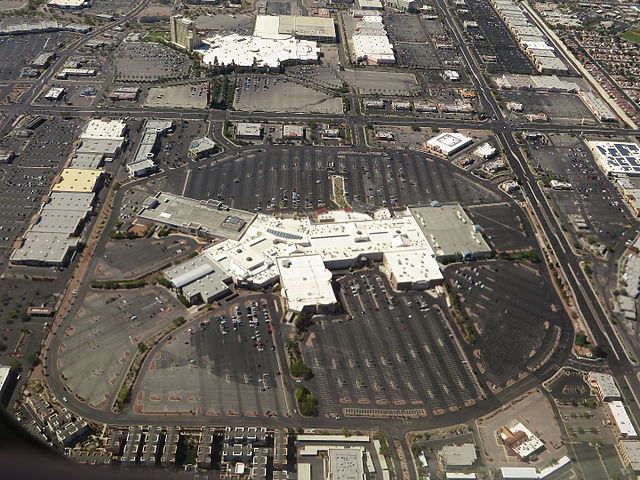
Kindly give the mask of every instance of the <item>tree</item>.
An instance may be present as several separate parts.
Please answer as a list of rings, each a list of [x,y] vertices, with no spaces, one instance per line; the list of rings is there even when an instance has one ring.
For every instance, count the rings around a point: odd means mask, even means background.
[[[40,362],[39,355],[36,353],[32,353],[27,359],[30,365],[33,367],[37,366]]]
[[[289,370],[292,376],[298,378],[303,378],[307,379],[310,378],[312,372],[310,368],[306,364],[302,362],[295,362],[290,364]]]
[[[147,345],[143,342],[139,342],[137,345],[137,347],[140,352],[144,352],[148,349]]]
[[[575,340],[574,342],[576,346],[582,347],[586,347],[588,344],[587,337],[585,333],[581,331],[580,331],[575,334]]]

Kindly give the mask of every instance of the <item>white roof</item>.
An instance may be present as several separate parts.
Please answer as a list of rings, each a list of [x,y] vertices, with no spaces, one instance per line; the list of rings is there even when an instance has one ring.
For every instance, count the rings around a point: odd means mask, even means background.
[[[606,403],[610,411],[614,421],[619,430],[621,435],[629,438],[636,437],[637,434],[635,429],[622,402],[618,400]]]
[[[358,2],[359,6],[363,9],[383,9],[382,4],[380,0],[358,0]]]
[[[472,143],[472,139],[460,133],[450,132],[452,133],[446,132],[447,133],[442,133],[428,140],[427,143],[431,147],[436,149],[447,155],[454,153],[459,150]]]
[[[640,148],[636,143],[624,142],[600,141],[590,141],[586,143],[592,151],[597,161],[606,174],[615,174],[640,175]]]
[[[307,40],[299,40],[290,35],[278,35],[267,37],[232,34],[228,35],[215,35],[203,41],[203,46],[195,50],[202,55],[204,63],[210,65],[218,64],[223,65],[252,66],[277,67],[283,62],[289,60],[308,62],[317,60],[320,52],[316,42]]]
[[[0,366],[0,392],[2,392],[8,380],[10,374],[10,370],[11,370],[9,366]]]
[[[427,288],[430,282],[444,280],[438,264],[435,258],[435,254],[426,250],[411,250],[409,251],[391,252],[385,253],[386,267],[394,277],[398,283],[405,283],[410,282],[417,285],[423,284]],[[399,236],[393,239],[398,246],[403,239]]]
[[[474,150],[474,154],[475,153],[480,156],[485,157],[489,157],[493,155],[497,152],[496,148],[494,147],[489,143],[485,143],[480,146]]]
[[[362,59],[366,58],[370,61],[383,62],[391,62],[395,61],[395,56],[393,47],[386,35],[353,35],[353,43],[355,54],[358,59]]]
[[[123,138],[126,127],[126,123],[113,119],[111,120],[91,119],[80,136],[81,139],[100,139],[119,140],[123,140]]]
[[[320,255],[299,255],[278,258],[277,263],[283,294],[287,300],[289,308],[295,311],[302,311],[306,307],[324,305],[328,306],[336,304],[337,302],[331,283],[332,273],[326,268]]]
[[[341,449],[333,449],[329,450],[329,471],[328,480],[364,480],[365,476],[363,466],[363,457],[361,448],[343,448]]]
[[[506,480],[513,479],[537,479],[539,478],[537,470],[533,467],[501,467],[501,473],[502,477]]]
[[[524,425],[516,420],[507,425],[506,427],[511,433],[522,432],[526,435],[526,440],[525,440],[514,447],[512,447],[513,451],[521,457],[526,458],[540,449],[544,446],[541,440],[536,436]],[[500,431],[501,438],[506,439],[507,435],[502,431]]]
[[[79,7],[84,5],[85,4],[85,0],[49,0],[48,5],[54,6],[67,7]]]

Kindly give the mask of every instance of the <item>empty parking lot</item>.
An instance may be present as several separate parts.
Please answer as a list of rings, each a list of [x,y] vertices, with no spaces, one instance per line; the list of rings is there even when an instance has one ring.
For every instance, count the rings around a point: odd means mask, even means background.
[[[445,276],[459,300],[460,308],[471,321],[477,334],[473,348],[478,350],[478,369],[485,374],[491,388],[501,388],[514,382],[523,375],[527,374],[555,357],[554,350],[571,344],[572,327],[555,292],[538,265],[505,261],[482,262],[476,267],[451,266],[445,270]]]

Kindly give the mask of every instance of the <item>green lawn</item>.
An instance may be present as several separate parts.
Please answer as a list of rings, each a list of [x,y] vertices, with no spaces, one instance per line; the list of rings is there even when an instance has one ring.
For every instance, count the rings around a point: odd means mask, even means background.
[[[629,41],[637,43],[640,43],[640,29],[634,28],[632,28],[623,34],[623,38],[624,38]]]
[[[155,31],[147,34],[143,39],[145,41],[152,42],[156,42],[160,43],[167,40],[168,36],[168,32],[162,31]]]

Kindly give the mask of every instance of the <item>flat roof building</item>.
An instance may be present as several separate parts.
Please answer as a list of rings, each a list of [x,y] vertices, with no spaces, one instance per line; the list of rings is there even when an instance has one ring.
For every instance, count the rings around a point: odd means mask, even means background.
[[[334,22],[332,17],[320,17],[306,16],[284,15],[277,16],[269,15],[258,15],[255,22],[254,35],[264,38],[276,38],[283,35],[289,35],[301,39],[312,40],[320,42],[336,42],[336,36]]]
[[[192,158],[199,159],[209,155],[215,152],[216,147],[216,143],[208,137],[201,137],[195,139],[190,142],[189,147],[189,154]]]
[[[436,255],[436,258],[440,261],[447,259],[467,259],[487,256],[491,254],[491,249],[482,236],[479,226],[474,225],[460,204],[446,204],[437,206],[421,207],[413,207],[409,209]]]
[[[438,458],[443,470],[449,467],[472,466],[477,459],[477,455],[475,445],[471,443],[465,443],[467,444],[455,445],[445,445],[438,453]]]
[[[328,471],[327,480],[365,480],[365,475],[363,465],[363,453],[361,448],[338,448],[334,449],[330,449],[328,453]]]
[[[612,422],[617,429],[621,437],[626,438],[630,438],[632,439],[637,437],[637,433],[634,427],[623,403],[618,400],[605,403],[609,411],[610,415],[609,415]]]
[[[61,172],[59,181],[51,187],[51,191],[70,192],[82,192],[87,193],[94,192],[98,189],[100,180],[103,172],[99,170],[82,169],[66,168]]]
[[[85,0],[50,0],[47,2],[47,6],[63,9],[79,9],[87,7],[91,5],[89,1]]]
[[[358,0],[358,4],[361,10],[383,10],[383,6],[380,0]]]
[[[606,175],[610,175],[615,176],[619,175],[640,176],[640,148],[636,143],[608,141],[588,141],[587,144],[594,156],[596,161]]]
[[[544,448],[543,442],[518,420],[514,420],[513,422],[499,429],[499,435],[504,445],[508,448],[522,460],[526,460],[528,457]]]
[[[462,134],[453,132],[449,133],[442,133],[428,140],[426,143],[427,148],[432,151],[445,156],[451,156],[473,143],[473,139]]]
[[[209,258],[203,255],[199,255],[162,272],[175,289],[181,291],[191,303],[198,303],[202,302],[207,303],[218,299],[225,295],[230,291],[228,285],[230,278],[229,274],[223,270],[221,266]]]
[[[250,67],[278,68],[282,63],[312,63],[317,62],[320,54],[320,49],[315,41],[299,39],[289,35],[279,35],[275,38],[243,35],[234,33],[226,35],[214,35],[202,41],[204,45],[196,50],[202,57],[203,63],[212,66],[232,65]]]
[[[20,245],[12,254],[10,258],[11,263],[18,265],[49,266],[63,266],[67,265],[73,253],[77,248],[79,244],[79,238],[70,238],[67,233],[51,233],[27,232],[23,237]]]
[[[155,196],[147,198],[138,214],[140,218],[169,226],[193,235],[209,238],[224,238],[239,239],[254,218],[255,214],[231,208],[221,202],[211,200],[201,201],[161,192]]]
[[[640,472],[640,441],[634,440],[621,440],[617,445],[617,449],[623,464],[634,472]]]
[[[260,123],[242,122],[236,124],[236,138],[258,139],[262,138],[263,125]]]
[[[111,119],[112,120],[93,119],[89,121],[80,137],[82,139],[100,139],[119,140],[124,141],[125,132],[127,127],[125,123],[119,120]]]
[[[332,286],[332,274],[325,266],[321,256],[317,255],[308,255],[286,256],[277,258],[277,264],[283,295],[286,300],[288,309],[299,312],[308,311],[315,313],[327,313],[332,312],[338,303]]]
[[[587,376],[588,381],[590,386],[595,389],[599,399],[604,402],[616,400],[620,400],[621,397],[620,392],[617,387],[613,376],[609,374],[590,371]]]
[[[51,101],[55,101],[59,100],[63,97],[65,93],[65,89],[61,87],[54,87],[49,89],[49,91],[45,94],[44,98]]]

